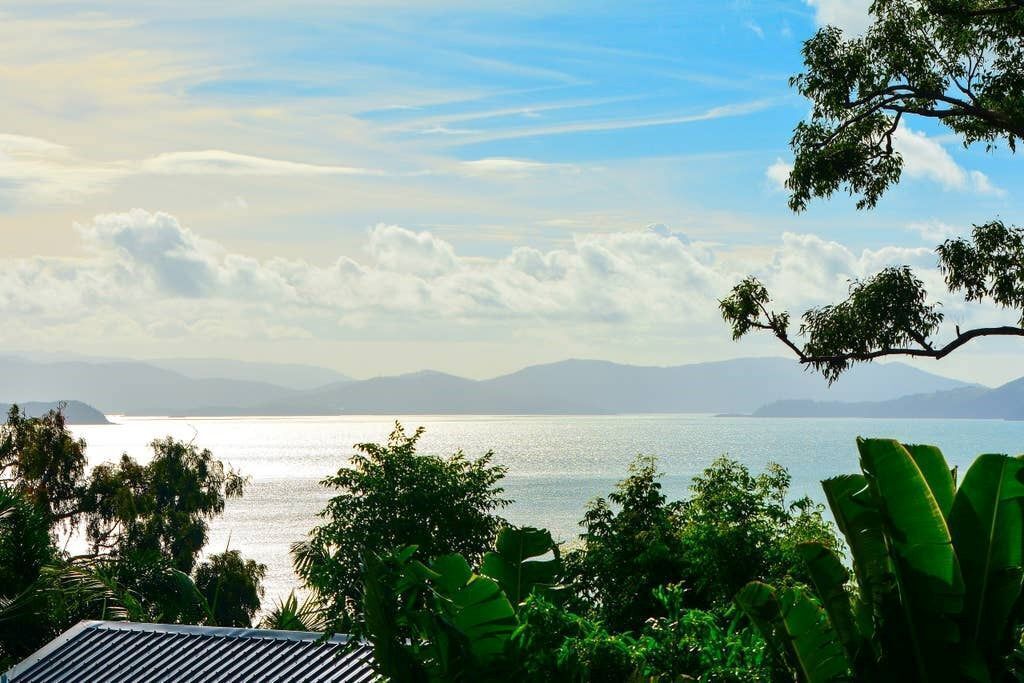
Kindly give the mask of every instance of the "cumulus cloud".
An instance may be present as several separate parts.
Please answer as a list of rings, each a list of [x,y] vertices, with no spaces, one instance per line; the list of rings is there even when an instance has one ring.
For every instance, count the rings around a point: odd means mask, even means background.
[[[450,242],[430,233],[382,224],[369,230],[364,250],[314,263],[302,259],[260,258],[226,249],[170,214],[138,210],[98,216],[75,227],[87,249],[84,258],[0,258],[0,313],[6,320],[0,342],[29,333],[159,340],[334,338],[355,333],[409,339],[411,335],[446,335],[456,326],[462,335],[514,334],[524,330],[554,338],[675,338],[685,330],[690,339],[723,334],[716,303],[739,278],[752,273],[763,279],[781,304],[796,310],[842,298],[851,279],[865,277],[888,265],[907,263],[920,268],[931,288],[941,288],[931,248],[888,247],[861,251],[811,235],[786,233],[779,244],[751,252],[691,243],[685,236],[660,223],[637,231],[578,235],[558,248],[519,247],[485,258],[460,254]]]
[[[984,173],[976,170],[967,170],[960,166],[942,145],[925,134],[901,125],[894,135],[894,146],[904,159],[904,172],[908,177],[932,180],[948,190],[973,191],[980,194],[998,195],[1004,192],[992,184]]]

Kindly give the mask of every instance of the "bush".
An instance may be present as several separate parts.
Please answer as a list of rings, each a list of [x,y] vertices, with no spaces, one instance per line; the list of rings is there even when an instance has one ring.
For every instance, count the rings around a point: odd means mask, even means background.
[[[727,458],[719,458],[693,481],[689,499],[669,503],[662,492],[653,458],[640,457],[630,465],[629,474],[608,497],[591,502],[582,521],[581,546],[565,554],[565,581],[574,594],[573,609],[599,620],[612,631],[639,631],[649,618],[666,616],[665,608],[653,592],[659,587],[677,583],[684,588],[687,608],[726,609],[737,591],[750,581],[760,578],[787,584],[810,580],[796,549],[801,542],[817,541],[835,550],[840,546],[831,525],[822,518],[824,508],[805,498],[787,504],[790,477],[784,468],[772,463],[764,474],[753,476],[745,466]]]
[[[585,531],[581,536],[582,546],[567,553],[565,557],[565,581],[575,595],[574,608],[599,620],[612,630],[637,630],[650,617],[659,613],[659,606],[652,593],[656,587],[679,581],[684,568],[683,545],[678,533],[680,522],[677,505],[667,504],[659,483],[654,458],[640,457],[630,464],[628,477],[619,483],[607,499],[599,498],[589,504],[581,524]]]
[[[367,555],[415,545],[424,561],[457,552],[474,565],[493,544],[497,531],[505,522],[496,512],[510,503],[502,497],[503,489],[497,485],[506,469],[492,464],[492,452],[475,460],[467,458],[461,451],[448,458],[418,455],[415,448],[424,430],[420,428],[410,437],[398,423],[386,444],[359,444],[351,461],[322,484],[339,492],[320,514],[328,521],[312,530],[307,540],[292,545],[296,573],[321,600],[332,631],[361,630],[362,608],[362,572]]]
[[[687,591],[687,606],[708,609],[729,605],[736,594],[747,582],[757,579],[786,584],[810,582],[805,566],[797,551],[799,543],[817,541],[836,551],[840,545],[832,525],[823,518],[824,507],[805,497],[787,504],[791,477],[783,467],[771,462],[764,473],[754,476],[746,466],[722,456],[692,482],[690,498],[681,503],[679,511],[679,534],[682,545],[683,570],[680,578]]]

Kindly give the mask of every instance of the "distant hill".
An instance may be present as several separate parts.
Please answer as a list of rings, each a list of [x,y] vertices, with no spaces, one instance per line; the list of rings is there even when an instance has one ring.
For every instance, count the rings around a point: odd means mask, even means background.
[[[101,361],[37,362],[0,356],[0,401],[48,400],[55,396],[74,397],[108,414],[153,415],[199,415],[472,414],[533,414],[700,413],[749,413],[771,402],[796,399],[849,401],[888,400],[910,394],[959,389],[967,384],[897,363],[857,366],[830,389],[821,377],[809,372],[789,358],[754,358],[666,367],[631,366],[592,360],[572,360],[531,367],[493,379],[475,380],[429,371],[357,381],[343,379],[303,391],[268,382],[240,379],[249,373],[290,372],[281,367],[274,369],[237,364],[234,378],[200,377],[201,372],[232,368],[220,361],[164,361],[179,368],[180,372],[137,361]]]
[[[162,415],[174,413],[196,405],[234,405],[280,400],[296,391],[268,383],[223,379],[194,379],[181,374],[136,361],[89,362],[85,361],[51,362],[36,362],[4,356],[0,361],[0,402],[48,401],[55,397],[71,397],[93,406],[107,414]]]
[[[91,406],[78,401],[68,401],[64,407],[64,415],[68,424],[80,425],[110,424],[105,415]],[[59,402],[28,402],[17,404],[23,413],[29,417],[39,417],[50,411],[58,408]],[[0,403],[0,411],[4,416],[10,411],[11,404]]]
[[[193,379],[222,379],[271,384],[294,390],[308,390],[334,383],[350,381],[350,377],[331,369],[310,365],[286,363],[260,363],[222,359],[196,358],[146,360],[147,364],[177,373]]]
[[[424,372],[331,385],[276,401],[251,405],[251,414],[420,414],[425,413],[514,414],[613,414],[618,413],[735,412],[748,413],[769,402],[793,398],[859,400],[870,398],[892,399],[909,393],[945,390],[967,386],[963,382],[935,375],[898,363],[858,366],[830,389],[822,377],[805,371],[797,362],[780,358],[755,358],[667,367],[628,366],[602,361],[577,360],[534,366],[498,378],[476,381],[436,372]]]
[[[858,402],[779,401],[771,403],[755,411],[753,415],[763,417],[879,417],[902,418],[941,418],[1024,419],[1024,377],[993,389],[978,387],[966,387],[945,391],[917,394],[886,401]]]

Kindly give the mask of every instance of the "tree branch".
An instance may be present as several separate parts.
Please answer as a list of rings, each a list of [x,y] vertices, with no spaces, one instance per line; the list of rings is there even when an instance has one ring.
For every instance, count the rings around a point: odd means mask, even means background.
[[[796,346],[782,334],[775,333],[779,339],[795,352],[801,364],[821,364],[848,361],[868,361],[883,357],[897,355],[941,359],[976,338],[990,336],[1013,336],[1024,337],[1024,328],[1008,326],[977,328],[960,333],[958,329],[958,336],[947,344],[938,348],[928,345],[923,348],[888,348],[865,352],[851,352],[825,356],[808,355]],[[763,329],[774,329],[769,325],[757,325]]]

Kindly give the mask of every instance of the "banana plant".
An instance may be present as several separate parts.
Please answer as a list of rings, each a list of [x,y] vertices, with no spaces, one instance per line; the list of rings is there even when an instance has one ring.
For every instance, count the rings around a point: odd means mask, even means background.
[[[853,577],[833,551],[817,543],[800,546],[816,596],[809,596],[800,588],[777,589],[755,582],[742,589],[736,600],[776,652],[802,679],[812,683],[847,680],[944,682],[963,681],[987,682],[1005,680],[1013,666],[1011,657],[1021,633],[1024,578],[1024,459],[990,453],[977,457],[957,488],[956,475],[937,448],[880,439],[858,439],[862,473],[824,480],[825,496],[850,551]]]
[[[366,629],[374,646],[376,661],[382,675],[394,681],[504,681],[515,663],[509,661],[513,633],[519,626],[517,607],[531,592],[551,589],[559,570],[558,550],[547,530],[508,527],[499,533],[494,551],[486,554],[477,574],[462,555],[454,554],[441,556],[428,563],[415,559],[416,547],[411,546],[382,558],[368,557],[364,573],[364,609]],[[554,559],[538,559],[552,553]]]
[[[549,531],[530,527],[505,527],[498,534],[494,550],[485,554],[481,562],[480,573],[497,581],[512,604],[517,608],[534,591],[550,593],[554,587],[560,566],[559,550]],[[539,559],[550,555],[552,559]]]

